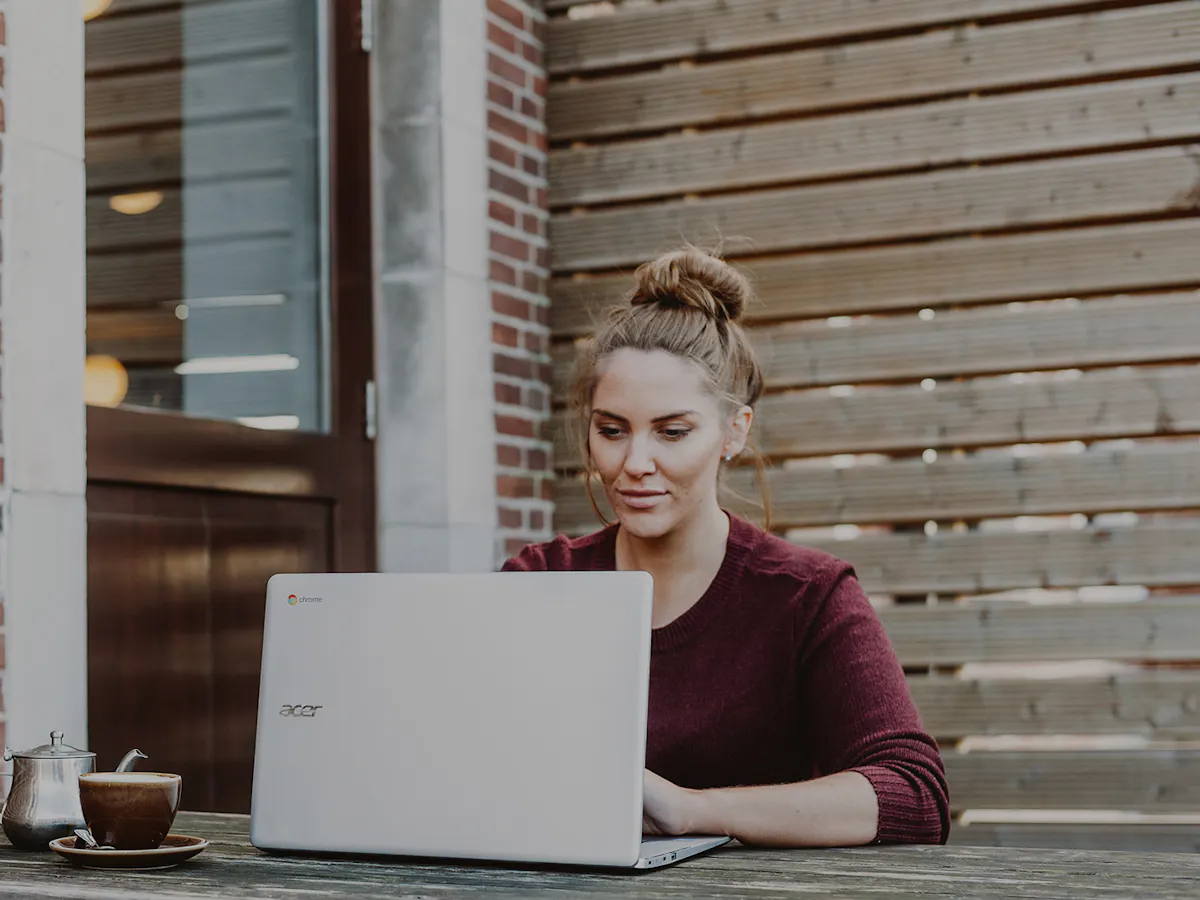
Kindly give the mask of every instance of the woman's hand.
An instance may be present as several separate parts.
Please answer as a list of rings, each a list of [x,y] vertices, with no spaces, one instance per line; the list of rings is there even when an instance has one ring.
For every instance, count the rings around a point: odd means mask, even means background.
[[[682,788],[650,771],[645,769],[643,799],[643,832],[648,835],[671,836],[696,833],[703,800],[702,792]]]

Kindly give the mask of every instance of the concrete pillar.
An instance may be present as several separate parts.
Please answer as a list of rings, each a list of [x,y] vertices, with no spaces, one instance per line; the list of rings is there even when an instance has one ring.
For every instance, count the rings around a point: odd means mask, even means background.
[[[79,3],[8,0],[0,4],[5,42],[3,113],[3,258],[0,276],[0,331],[3,337],[3,405],[2,574],[4,649],[3,694],[7,744],[19,749],[47,742],[51,730],[64,730],[68,744],[87,746],[87,713],[85,441],[83,366],[85,351],[85,281],[84,76],[83,21]]]
[[[376,291],[375,324],[379,422],[377,460],[380,568],[385,571],[489,571],[493,568],[496,512],[490,297],[488,283],[486,150],[486,25],[484,0],[377,0],[373,58],[373,140]]]

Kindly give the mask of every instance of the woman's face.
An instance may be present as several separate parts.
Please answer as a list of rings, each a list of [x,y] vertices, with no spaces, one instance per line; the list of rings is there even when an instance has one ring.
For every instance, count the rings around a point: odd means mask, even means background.
[[[622,527],[639,538],[653,539],[670,533],[711,504],[716,505],[717,477],[722,455],[742,451],[752,414],[746,407],[733,416],[723,414],[720,402],[707,387],[698,366],[666,352],[621,349],[600,362],[589,427],[589,449],[610,504]]]

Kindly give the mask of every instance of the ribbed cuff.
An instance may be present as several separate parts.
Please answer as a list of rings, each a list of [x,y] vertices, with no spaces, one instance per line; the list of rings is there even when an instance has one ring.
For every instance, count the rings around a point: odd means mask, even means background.
[[[925,785],[908,775],[885,766],[869,765],[850,769],[866,777],[876,792],[878,807],[877,833],[874,842],[883,844],[898,843],[944,844],[949,837],[949,824],[942,821],[937,802],[930,796]]]

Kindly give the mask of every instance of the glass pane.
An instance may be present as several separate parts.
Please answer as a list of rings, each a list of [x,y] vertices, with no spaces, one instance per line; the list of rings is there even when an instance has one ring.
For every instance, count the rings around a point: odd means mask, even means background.
[[[326,430],[326,340],[327,296],[321,3],[317,0],[90,0],[85,5],[87,226],[88,275],[87,390],[90,403],[175,411],[192,416],[232,419],[257,427]]]

